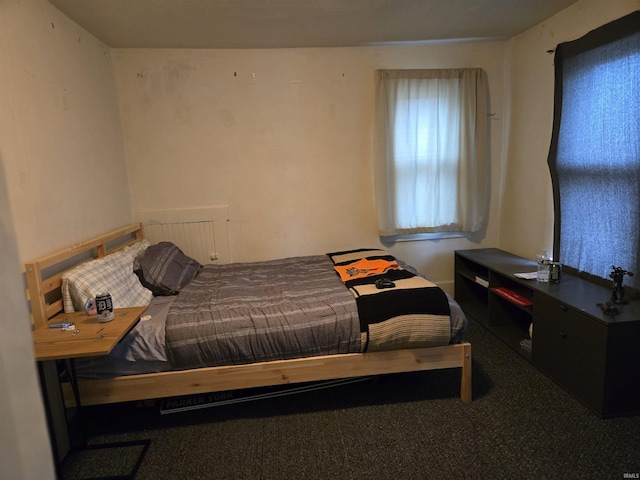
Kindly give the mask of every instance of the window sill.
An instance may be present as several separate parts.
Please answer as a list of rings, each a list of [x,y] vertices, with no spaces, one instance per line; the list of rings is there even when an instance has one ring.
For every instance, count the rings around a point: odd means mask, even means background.
[[[410,242],[414,241],[437,240],[455,238],[463,238],[465,237],[464,233],[458,232],[438,232],[436,233],[431,233],[411,234],[392,236],[384,236],[379,238],[385,243]]]

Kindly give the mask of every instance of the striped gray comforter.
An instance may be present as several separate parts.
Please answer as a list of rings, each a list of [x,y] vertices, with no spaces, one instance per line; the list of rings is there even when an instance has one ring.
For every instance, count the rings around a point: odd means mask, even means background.
[[[223,265],[205,265],[200,272],[178,295],[168,314],[165,328],[167,355],[174,367],[180,369],[222,365],[241,364],[322,355],[359,352],[361,339],[357,308],[353,297],[337,276],[328,257],[323,255],[283,259],[274,261]]]

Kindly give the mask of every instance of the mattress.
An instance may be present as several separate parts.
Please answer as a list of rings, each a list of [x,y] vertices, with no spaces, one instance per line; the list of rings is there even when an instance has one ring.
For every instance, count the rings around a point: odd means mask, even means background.
[[[188,285],[178,295],[154,297],[144,315],[147,320],[141,320],[108,356],[96,357],[76,360],[76,371],[79,379],[90,379],[168,371],[180,368],[188,368],[181,364],[174,364],[166,338],[167,318],[173,316],[187,304],[179,296],[194,290]],[[336,287],[353,304],[351,311],[357,311],[355,300],[347,288],[339,282],[330,287],[321,287],[311,279],[301,281],[309,275],[307,271],[295,273],[298,269],[292,267],[311,258],[323,258],[322,262],[328,262],[330,275],[334,280],[339,278],[331,269],[331,263],[325,255],[317,257],[303,257],[250,264],[235,264],[236,266],[213,266],[218,287],[231,280],[217,274],[224,271],[237,271],[232,275],[237,275],[238,268],[244,272],[245,283],[249,282],[247,276],[264,286],[264,280],[269,278],[269,268],[276,268],[281,273],[284,264],[289,274],[293,276],[289,284],[294,286],[293,293],[285,293],[297,297],[309,297],[300,283],[308,283],[312,293],[309,301],[315,309],[332,309],[317,298],[320,292],[325,291],[327,298],[331,298]],[[308,351],[300,356],[290,352],[285,358],[322,354],[343,353],[362,351],[366,343],[366,335],[353,325],[359,323],[357,318],[349,318],[345,313],[343,321],[349,323],[349,327],[339,327],[344,329],[340,339],[331,341],[332,345],[337,343],[338,347],[328,350],[324,347],[310,346]],[[447,343],[461,343],[467,324],[467,319],[458,304],[447,294],[443,292],[449,307]],[[262,312],[251,311],[250,307],[254,293],[247,293],[246,285],[239,291],[249,315],[266,315]],[[282,280],[276,277],[276,286],[261,287],[263,293],[282,291]],[[259,361],[282,358],[272,352],[268,352],[267,356],[260,354]],[[413,273],[422,278],[411,266],[399,261],[400,268]],[[221,364],[246,363],[251,359],[242,359],[238,361],[226,361]],[[219,289],[211,294],[224,304]],[[253,304],[264,303],[264,299],[253,298]],[[340,323],[329,323],[327,327],[330,331]],[[201,273],[192,282],[207,276]],[[193,367],[203,366],[199,359]],[[237,291],[239,287],[231,287],[226,288]],[[340,297],[339,303],[343,302],[345,297]],[[278,325],[277,329],[282,329],[282,325]]]

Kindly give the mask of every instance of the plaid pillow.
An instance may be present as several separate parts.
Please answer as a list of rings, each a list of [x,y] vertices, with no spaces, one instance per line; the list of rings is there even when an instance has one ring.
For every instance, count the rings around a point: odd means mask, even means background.
[[[144,239],[137,242],[130,246],[125,247],[123,251],[131,255],[133,259],[134,259],[143,253],[150,245],[149,240]]]
[[[153,296],[151,291],[143,287],[133,269],[133,259],[132,252],[123,251],[108,255],[103,258],[96,259],[82,264],[63,275],[62,282],[63,303],[65,312],[82,311],[87,300],[102,292],[107,292],[111,294],[114,308],[124,308],[136,306],[145,306],[149,304]]]

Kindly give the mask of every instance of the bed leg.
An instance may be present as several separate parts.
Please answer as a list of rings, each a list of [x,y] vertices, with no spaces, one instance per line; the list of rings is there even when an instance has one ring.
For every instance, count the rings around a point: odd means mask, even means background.
[[[472,363],[471,344],[467,343],[463,345],[462,353],[463,357],[462,359],[461,384],[461,400],[466,403],[470,403],[472,400]]]

